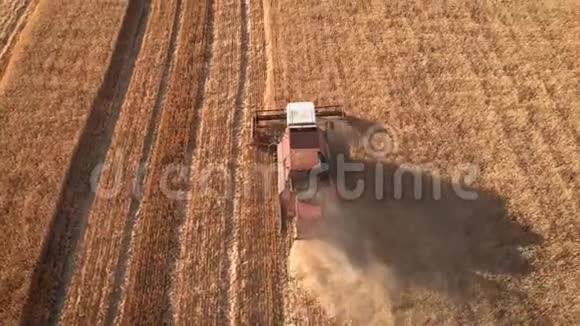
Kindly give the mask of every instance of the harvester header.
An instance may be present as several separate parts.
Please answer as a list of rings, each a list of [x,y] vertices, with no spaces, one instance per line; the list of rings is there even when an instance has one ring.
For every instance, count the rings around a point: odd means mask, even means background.
[[[254,112],[252,119],[252,136],[254,145],[273,145],[277,144],[286,128],[295,129],[316,127],[319,122],[325,122],[329,120],[344,119],[345,115],[340,106],[335,105],[321,106],[316,106],[311,102],[295,102],[288,103],[285,110],[263,110]]]

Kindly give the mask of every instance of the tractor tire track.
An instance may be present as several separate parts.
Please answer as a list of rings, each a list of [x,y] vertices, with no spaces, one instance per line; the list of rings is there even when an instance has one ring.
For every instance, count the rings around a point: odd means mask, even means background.
[[[74,259],[79,241],[83,236],[91,206],[95,196],[87,180],[95,166],[103,161],[107,152],[133,70],[136,57],[140,49],[147,15],[143,5],[138,1],[131,1],[128,5],[110,64],[91,110],[72,159],[48,237],[45,241],[43,252],[33,276],[33,280],[29,292],[29,299],[24,310],[23,324],[41,323],[56,324],[60,315],[66,291],[71,279],[74,268]]]
[[[176,1],[167,1],[153,0],[149,6],[149,15],[143,45],[136,62],[136,66],[106,160],[103,165],[97,191],[97,196],[89,217],[91,224],[80,248],[79,263],[68,294],[65,312],[61,322],[67,324],[84,324],[89,323],[110,324],[117,314],[117,307],[121,295],[127,257],[130,245],[132,228],[136,222],[135,211],[141,202],[141,190],[147,170],[147,160],[153,136],[156,131],[166,86],[165,78],[171,73],[175,48],[174,44],[180,21],[180,4]]]
[[[276,188],[271,185],[276,180],[274,166],[271,155],[263,156],[250,143],[250,112],[262,110],[266,107],[265,102],[269,102],[272,89],[268,89],[268,76],[271,71],[268,60],[272,49],[267,42],[268,26],[266,22],[266,11],[267,1],[246,3],[248,26],[248,45],[249,63],[246,80],[248,87],[245,93],[245,107],[242,123],[246,126],[242,130],[240,159],[243,163],[240,173],[242,177],[238,187],[241,191],[240,205],[235,214],[238,232],[237,241],[237,252],[239,264],[236,275],[235,288],[237,309],[230,313],[230,323],[235,324],[256,324],[263,325],[284,323],[284,307],[285,267],[286,255],[283,250],[282,240],[279,235],[279,227],[277,223],[276,198],[273,194]]]
[[[186,161],[185,166],[190,167],[192,166],[196,150],[198,146],[197,142],[200,137],[200,133],[202,116],[202,111],[206,93],[206,86],[210,73],[211,64],[213,60],[214,32],[215,6],[215,1],[211,0],[207,5],[206,20],[206,28],[205,32],[206,38],[201,73],[198,78],[198,87],[196,91],[193,107],[194,115],[193,119],[194,123],[191,130],[186,151]],[[177,299],[181,290],[182,289],[176,288],[177,281],[179,277],[179,259],[183,254],[180,247],[177,254],[172,261],[173,266],[171,272],[172,283],[170,291],[171,305],[171,318],[173,322],[179,324],[182,317],[179,310],[180,303]],[[178,207],[178,211],[180,215],[186,217],[188,213],[189,203],[181,203]],[[182,241],[184,229],[183,228],[185,223],[182,221],[179,226],[178,235],[179,241]],[[191,181],[191,169],[187,173],[187,178]],[[194,188],[190,181],[189,189]]]
[[[116,323],[143,323],[152,324],[173,323],[174,308],[172,304],[171,289],[174,267],[179,246],[178,231],[183,219],[182,212],[183,201],[187,199],[188,185],[185,181],[184,175],[188,173],[184,168],[188,161],[188,153],[191,149],[190,139],[194,130],[196,112],[192,110],[201,90],[198,83],[192,83],[191,80],[203,80],[206,45],[208,40],[207,27],[208,18],[212,13],[212,5],[208,2],[183,2],[183,21],[179,32],[174,63],[175,68],[171,76],[160,119],[158,130],[152,150],[142,200],[134,230],[124,287]],[[173,184],[172,179],[177,172],[179,181]]]
[[[197,88],[193,94],[194,98],[193,103],[193,125],[191,128],[190,135],[187,143],[185,155],[185,167],[191,167],[197,147],[197,141],[199,138],[203,103],[205,98],[206,85],[210,72],[210,68],[213,57],[213,37],[215,9],[215,2],[211,0],[206,3],[205,21],[205,47],[203,50],[203,62],[200,73],[197,80]],[[176,306],[174,288],[178,265],[178,261],[181,235],[184,217],[187,216],[188,203],[183,201],[178,204],[177,209],[178,215],[183,218],[176,227],[177,240],[176,247],[177,254],[172,256],[170,273],[172,281],[169,291],[170,308],[165,313],[164,320],[171,320],[175,324],[178,319],[176,312]],[[192,171],[189,169],[186,171],[187,179],[190,180]],[[193,185],[188,184],[188,191]]]
[[[244,103],[248,64],[248,30],[247,5],[238,1],[216,1],[213,21],[212,58],[199,122],[199,126],[191,172],[188,176],[192,186],[192,191],[186,211],[185,220],[180,230],[181,249],[177,265],[173,290],[176,323],[189,324],[201,320],[211,323],[231,323],[238,309],[238,295],[235,291],[239,266],[238,245],[239,229],[237,215],[241,195],[239,166],[242,125],[245,115]]]
[[[121,247],[121,252],[114,276],[113,289],[109,301],[109,306],[105,323],[107,325],[113,325],[119,310],[122,288],[127,272],[128,263],[133,231],[136,223],[138,211],[141,205],[141,191],[145,183],[146,174],[151,158],[151,153],[153,146],[153,142],[157,135],[159,126],[159,120],[168,88],[169,78],[175,69],[174,64],[174,59],[177,46],[178,34],[183,23],[182,0],[176,0],[174,19],[169,42],[169,47],[165,61],[163,65],[164,68],[158,90],[150,121],[144,141],[144,146],[140,161],[140,167],[145,167],[138,174],[133,198],[130,207],[126,225],[123,231]]]
[[[239,292],[237,290],[238,274],[237,269],[240,263],[239,256],[239,234],[240,229],[239,224],[240,206],[243,205],[242,198],[242,176],[240,170],[240,165],[242,164],[241,149],[243,145],[243,141],[242,124],[246,122],[249,115],[244,102],[248,86],[247,81],[249,58],[249,5],[248,0],[239,0],[240,4],[240,60],[239,69],[238,86],[235,97],[233,118],[232,139],[229,151],[231,153],[228,164],[228,178],[227,183],[229,188],[227,191],[231,196],[225,205],[225,235],[227,258],[225,265],[224,272],[227,271],[227,276],[224,274],[224,280],[227,277],[229,284],[228,290],[224,292],[225,298],[222,300],[229,303],[228,316],[228,320],[231,324],[236,318],[238,311]]]
[[[15,25],[7,28],[12,30],[2,47],[0,51],[0,84],[10,60],[11,53],[15,45],[18,41],[20,34],[24,27],[28,22],[29,18],[33,13],[39,0],[30,0],[30,1],[22,3],[22,6],[18,8],[14,14],[16,18],[10,22]]]
[[[199,142],[201,131],[203,106],[207,92],[207,83],[211,72],[211,68],[214,58],[215,16],[215,1],[212,0],[207,3],[206,19],[204,35],[206,39],[204,44],[203,61],[200,73],[197,80],[198,86],[196,91],[193,106],[194,121],[188,142],[186,153],[186,162],[185,166],[191,167],[194,161],[196,152],[199,146]],[[179,287],[180,273],[183,267],[180,260],[185,254],[183,247],[186,235],[185,226],[187,222],[190,201],[182,203],[178,206],[179,215],[185,217],[185,221],[181,221],[178,232],[178,237],[181,245],[178,250],[179,254],[173,259],[172,278],[171,293],[170,293],[172,308],[172,319],[175,324],[183,324],[184,315],[188,313],[181,310],[182,304],[180,297],[182,291],[185,291]],[[194,187],[191,176],[193,172],[190,168],[187,172],[187,178],[190,182],[188,190],[192,190]]]

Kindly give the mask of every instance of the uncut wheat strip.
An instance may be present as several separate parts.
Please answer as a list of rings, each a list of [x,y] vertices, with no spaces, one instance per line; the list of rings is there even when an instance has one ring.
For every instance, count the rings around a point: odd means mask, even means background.
[[[551,212],[550,208],[545,205],[539,205],[529,186],[531,180],[520,178],[513,178],[517,175],[524,173],[525,166],[517,165],[521,167],[501,169],[507,155],[495,151],[489,162],[484,163],[486,174],[481,176],[496,183],[496,187],[504,189],[502,193],[508,195],[512,204],[510,208],[517,205],[518,219],[528,223],[537,224],[537,218],[543,219],[545,212]],[[474,22],[460,20],[453,22],[452,27],[453,32],[458,38],[457,42],[464,45],[463,55],[470,64],[474,72],[480,76],[481,86],[487,99],[485,107],[490,103],[493,108],[497,103],[498,97],[505,98],[507,94],[508,99],[512,95],[497,88],[501,83],[491,89],[489,85],[493,85],[496,80],[494,70],[501,66],[496,63],[490,64],[487,55],[490,51],[482,40],[482,30],[470,28]],[[480,117],[482,125],[488,126],[482,130],[492,130],[498,126],[502,126],[494,112],[488,112]],[[483,144],[486,138],[493,139],[496,134],[501,137],[487,148],[498,148],[498,144],[504,148],[507,142],[501,140],[506,136],[501,128],[498,132],[488,133],[488,137],[481,137]],[[525,309],[528,313],[526,319],[537,314],[537,308],[527,303]],[[511,282],[510,287],[522,288],[534,280],[530,278],[530,282]],[[446,49],[453,46],[453,41],[445,41]],[[469,33],[470,37],[466,40],[462,37],[462,33]],[[536,252],[532,259],[537,263],[539,259]],[[485,151],[481,151],[484,157],[491,157]],[[517,307],[511,299],[513,310]],[[518,163],[519,157],[515,157]],[[513,145],[511,146],[513,152]]]
[[[529,174],[536,177],[531,178],[534,191],[548,214],[542,220],[538,220],[543,226],[548,233],[552,233],[552,237],[563,237],[570,232],[578,232],[577,228],[565,227],[573,220],[572,216],[577,216],[578,208],[558,171],[554,155],[552,153],[551,144],[547,144],[544,136],[538,129],[537,124],[531,123],[529,115],[525,104],[521,104],[518,97],[518,93],[528,79],[519,69],[515,69],[509,74],[504,70],[500,70],[506,77],[507,83],[501,84],[509,90],[510,97],[502,97],[498,109],[504,128],[510,132],[512,136],[510,140],[519,151],[519,158]],[[511,52],[520,57],[522,49],[513,44],[513,35],[509,30],[509,26],[494,24],[495,34],[486,36],[489,46],[494,48],[495,55],[490,57],[496,62],[492,63],[496,68],[498,60],[508,63],[513,62],[518,58],[512,56]],[[553,227],[557,225],[563,227],[559,232]],[[563,194],[567,199],[562,202],[561,198]],[[562,220],[562,216],[569,217]]]
[[[550,311],[549,316],[555,322],[564,316],[569,315],[569,310],[563,305],[555,302],[568,302],[577,290],[576,282],[573,282],[573,275],[571,271],[578,270],[574,258],[568,254],[570,240],[578,237],[578,228],[570,227],[574,225],[571,219],[577,214],[571,213],[569,209],[574,209],[574,203],[561,197],[561,193],[556,190],[558,186],[563,186],[559,181],[562,177],[554,169],[549,150],[561,144],[552,142],[545,144],[544,135],[538,135],[538,130],[532,130],[535,134],[531,140],[527,137],[527,142],[537,146],[541,146],[540,151],[543,160],[531,163],[536,165],[535,169],[530,172],[531,178],[531,188],[538,194],[530,199],[540,201],[545,208],[546,214],[531,219],[532,226],[540,228],[544,241],[540,258],[534,262],[536,272],[527,283],[528,291],[535,291],[540,305],[541,310]],[[522,76],[521,67],[514,70],[517,78],[507,79],[513,87],[526,83],[526,77]],[[563,290],[554,295],[550,293],[541,294],[541,289],[537,289],[537,284],[550,284],[548,288],[559,287]],[[514,49],[509,47],[512,43],[496,41],[500,48],[500,54],[496,60],[510,60],[500,55]],[[516,119],[512,114],[510,118],[518,129],[523,129],[521,119]],[[501,35],[508,38],[515,35],[505,30]],[[507,25],[499,25],[506,29],[517,25],[512,22]],[[522,48],[515,51],[517,57],[522,55]],[[531,129],[536,125],[529,123],[526,128]],[[556,265],[562,266],[556,270],[550,267]],[[534,48],[528,47],[529,51],[539,51]],[[508,20],[513,16],[507,14]],[[495,62],[491,62],[493,66],[497,66]],[[549,109],[550,115],[554,112]],[[531,149],[536,152],[536,147]],[[519,107],[520,110],[525,108]]]
[[[430,100],[448,99],[451,100],[448,105],[453,104],[451,105],[463,104],[458,101],[464,98],[466,99],[463,101],[476,100],[479,104],[483,97],[495,96],[495,94],[480,94],[485,84],[480,82],[486,81],[493,82],[495,81],[493,77],[485,75],[479,76],[473,76],[473,74],[467,71],[462,67],[466,64],[462,62],[467,62],[473,67],[468,69],[478,68],[480,64],[480,61],[484,56],[472,54],[477,50],[473,48],[477,41],[477,35],[476,33],[475,37],[469,38],[468,41],[474,41],[469,43],[469,46],[457,49],[452,49],[457,47],[451,44],[442,49],[435,47],[438,51],[438,57],[430,56],[430,61],[435,60],[439,60],[439,57],[444,60],[445,53],[441,53],[441,51],[454,51],[448,55],[454,60],[449,62],[448,63],[448,74],[452,73],[458,77],[448,79],[452,81],[453,79],[462,80],[464,83],[465,90],[459,89],[451,96],[447,94],[434,94],[435,98]],[[458,29],[455,24],[451,24],[455,26],[450,32],[449,27],[443,28],[443,35],[450,34],[453,38],[461,37],[462,33],[474,33],[468,30],[462,31],[464,27],[472,26],[474,24],[466,26],[471,21],[457,20],[457,25],[463,28]],[[427,27],[431,30],[421,31],[420,34],[425,37],[424,41],[428,41],[426,46],[430,46],[428,42],[433,42],[429,39],[430,33],[428,32],[435,32],[440,33],[437,29],[437,25],[423,27]],[[432,76],[427,75],[429,85],[430,84],[434,84],[430,87],[439,87],[438,91],[447,86],[445,84],[441,85],[437,85],[438,80],[433,78]],[[394,73],[395,79],[388,83],[394,85],[401,84],[402,80],[400,79],[406,76],[398,77],[400,76]],[[393,59],[392,61],[389,61],[384,64],[385,67],[395,67],[398,61]],[[482,154],[490,160],[494,160],[494,155],[489,155],[484,151]],[[478,88],[474,88],[473,81],[479,82],[482,84]],[[452,115],[462,116],[464,113],[454,111]],[[365,93],[359,95],[360,91],[356,90],[358,92],[356,97],[367,97]],[[478,50],[484,54],[490,50],[484,48]],[[397,106],[389,107],[389,111],[398,110]],[[439,114],[438,111],[430,111],[428,115]],[[352,55],[348,54],[344,54],[340,56],[347,58]],[[425,127],[424,129],[431,133],[432,128]],[[458,39],[454,44],[461,44],[459,42],[466,42]],[[488,140],[485,139],[481,139],[481,144]],[[448,89],[452,89],[452,87],[457,85],[449,85]],[[347,83],[350,85],[355,84],[354,81]],[[487,130],[484,128],[478,128],[475,130]],[[454,41],[452,40],[445,40],[445,43]],[[395,47],[396,43],[391,43],[392,47]],[[483,162],[486,164],[491,164],[494,162]],[[474,126],[478,126],[480,124],[475,122]],[[501,143],[501,136],[497,143]],[[457,62],[456,58],[463,59]],[[461,71],[456,71],[458,66]],[[439,46],[436,42],[433,46]],[[467,77],[461,76],[467,73]],[[472,97],[469,93],[474,92]],[[346,66],[357,66],[352,64]],[[486,30],[482,26],[481,30]],[[488,67],[485,64],[483,68]],[[476,31],[478,29],[470,29]],[[413,123],[412,121],[405,123]],[[467,137],[471,137],[468,133]],[[447,109],[447,106],[442,106]],[[477,117],[484,117],[480,115]],[[474,72],[479,73],[479,71]]]
[[[543,88],[551,94],[556,104],[556,109],[563,119],[568,119],[567,123],[571,133],[575,135],[576,141],[578,144],[580,136],[580,114],[579,110],[575,110],[578,106],[580,99],[577,95],[579,86],[580,66],[574,63],[578,61],[578,54],[580,50],[580,42],[577,42],[576,31],[580,30],[580,8],[577,2],[574,7],[572,6],[571,12],[567,15],[565,19],[557,20],[551,20],[548,14],[541,15],[542,11],[537,11],[537,17],[530,15],[539,26],[548,26],[542,29],[542,34],[548,43],[547,50],[552,58],[556,58],[556,60],[546,60],[545,62],[548,67],[552,66],[556,69],[543,69],[538,71],[543,77]]]
[[[234,216],[236,210],[234,200],[238,196],[236,156],[242,111],[241,97],[244,89],[243,59],[243,29],[242,4],[238,1],[227,2],[217,1],[214,8],[212,56],[199,123],[200,125],[192,171],[192,192],[188,202],[185,219],[180,231],[180,254],[177,263],[174,288],[175,318],[178,324],[189,324],[196,321],[205,320],[209,323],[225,323],[231,320],[237,306],[235,294],[230,290],[237,265],[236,249],[237,241],[237,222]]]
[[[519,13],[517,22],[513,25],[514,33],[521,38],[522,45],[532,47],[534,51],[526,50],[527,60],[532,59],[531,65],[537,68],[535,72],[542,84],[538,87],[542,95],[547,95],[555,104],[553,110],[564,120],[562,127],[570,130],[565,131],[573,135],[578,143],[580,132],[580,120],[574,104],[578,101],[577,91],[578,85],[578,73],[580,68],[577,63],[580,44],[577,40],[577,32],[580,28],[580,7],[578,3],[573,1],[564,1],[555,5],[544,2],[522,3],[514,3],[509,10],[513,13]],[[524,41],[535,42],[536,46],[530,45]],[[536,28],[525,28],[530,25]]]
[[[172,55],[170,51],[170,37],[176,16],[175,2],[161,1],[154,1],[151,6],[142,48],[136,61],[136,65],[126,99],[122,109],[109,152],[105,162],[99,186],[102,196],[97,195],[89,218],[90,222],[80,250],[77,266],[78,271],[73,278],[61,322],[75,324],[87,322],[104,322],[110,308],[112,291],[117,291],[114,282],[123,254],[123,237],[131,235],[124,231],[132,221],[130,207],[137,204],[138,174],[143,163],[148,159],[143,156],[147,146],[146,138],[156,127],[154,111],[163,90],[162,79],[168,69],[165,65]]]
[[[512,171],[516,175],[524,173],[519,164],[513,147],[504,141],[506,137],[496,116],[491,112],[482,113],[472,110],[472,106],[486,108],[490,100],[494,106],[496,101],[504,96],[501,91],[491,90],[487,86],[496,82],[496,78],[490,73],[493,67],[488,63],[487,54],[492,52],[489,48],[480,46],[484,28],[472,29],[478,33],[474,33],[471,29],[475,22],[468,20],[451,20],[447,19],[438,24],[423,27],[442,36],[443,48],[436,48],[442,43],[433,43],[437,51],[438,57],[431,56],[430,60],[445,60],[439,63],[453,68],[447,69],[445,78],[437,78],[433,75],[427,75],[426,79],[432,90],[430,101],[434,106],[444,109],[444,117],[440,110],[427,110],[429,115],[434,117],[436,121],[453,121],[460,118],[461,124],[470,133],[462,132],[460,139],[453,134],[443,133],[443,137],[438,137],[441,130],[434,132],[437,128],[428,124],[423,127],[428,133],[433,133],[437,143],[442,143],[447,149],[453,151],[455,156],[460,155],[459,160],[455,163],[468,162],[483,169],[478,184],[494,188],[502,194],[521,194],[523,199],[533,196],[526,180],[515,179],[508,174],[503,174],[502,171]],[[536,202],[520,201],[522,210],[527,208],[526,215],[530,212],[541,215],[542,211]],[[439,157],[443,152],[431,146],[426,149],[433,152]],[[401,78],[395,73],[396,79],[391,82],[395,85],[401,83]],[[460,85],[456,83],[448,85],[449,81],[460,81]],[[394,66],[394,62],[387,62],[385,66]],[[468,32],[471,37],[466,40],[463,39]],[[418,34],[425,35],[426,31],[419,30]],[[458,159],[451,157],[450,163]],[[462,147],[460,152],[455,147]],[[429,43],[424,47],[430,47]]]
[[[545,60],[545,65],[549,67],[554,65],[554,69],[538,69],[538,73],[543,76],[542,87],[545,92],[550,95],[555,104],[553,108],[561,119],[565,119],[563,126],[572,136],[578,145],[580,132],[580,117],[577,110],[573,109],[578,101],[578,97],[573,95],[578,83],[573,76],[578,76],[578,65],[574,65],[578,53],[579,43],[569,41],[575,37],[569,31],[578,29],[580,12],[576,3],[575,6],[562,6],[558,15],[559,19],[553,19],[546,8],[541,8],[542,10],[531,11],[532,21],[541,26],[546,26],[541,33],[548,42],[547,51],[550,53],[542,58],[556,58],[556,60]],[[561,318],[554,323],[569,324],[577,323],[577,319],[566,304],[579,290],[579,283],[574,281],[574,276],[579,267],[580,262],[573,253],[579,252],[573,240],[566,239],[565,241],[555,241],[545,249],[548,257],[561,257],[557,272],[547,265],[542,268],[543,275],[529,282],[533,285],[547,283],[549,288],[558,287],[562,289],[554,299],[547,298],[543,301],[555,312],[550,314]],[[578,188],[578,178],[574,178],[574,175],[567,166],[565,176],[576,182],[574,192],[578,202],[580,192]],[[561,154],[567,158],[571,156],[570,152]],[[556,262],[548,265],[555,266]],[[557,300],[560,304],[554,305]],[[572,153],[578,154],[578,150]]]
[[[474,80],[478,86],[472,91],[473,95],[470,101],[465,102],[467,111],[473,106],[486,108],[486,114],[471,113],[473,120],[473,126],[480,128],[470,141],[473,147],[470,151],[479,153],[475,161],[481,169],[481,175],[478,184],[485,185],[496,191],[508,199],[508,214],[522,223],[530,224],[535,218],[540,218],[546,214],[545,209],[538,202],[530,199],[535,197],[534,193],[529,186],[529,180],[525,178],[514,177],[527,173],[520,160],[517,150],[511,143],[504,140],[510,137],[509,131],[505,130],[496,111],[490,109],[498,105],[504,96],[493,70],[495,65],[488,59],[493,50],[485,45],[483,31],[479,31],[475,35],[468,31],[471,22],[457,21],[446,21],[443,27],[444,34],[449,36],[444,42],[456,50],[449,54],[460,62],[452,65],[463,67],[465,80]],[[464,35],[469,32],[471,37],[465,40]],[[457,112],[466,116],[469,113]],[[490,88],[493,84],[498,85]]]
[[[535,202],[530,203],[526,196],[534,197],[528,186],[529,180],[518,178],[514,179],[510,171],[517,175],[523,172],[513,148],[503,140],[506,136],[501,123],[494,122],[495,116],[489,113],[484,114],[472,108],[486,108],[490,102],[495,104],[496,97],[502,97],[504,93],[489,92],[486,85],[494,79],[487,61],[487,49],[478,49],[480,41],[478,37],[484,28],[471,28],[476,23],[470,19],[437,19],[432,23],[422,27],[434,32],[443,37],[442,43],[447,45],[436,52],[443,57],[453,58],[453,62],[448,62],[446,72],[452,70],[458,78],[466,77],[461,87],[455,86],[446,88],[445,81],[431,76],[427,79],[429,85],[435,89],[430,99],[431,104],[447,111],[443,117],[436,111],[430,113],[436,120],[452,122],[460,117],[462,131],[456,132],[462,136],[460,141],[452,134],[446,134],[444,139],[433,139],[438,142],[452,140],[444,146],[466,155],[461,159],[470,164],[475,164],[481,173],[476,184],[494,188],[511,200],[509,215],[514,218],[524,211],[514,211],[514,204],[521,204],[520,208],[541,215],[543,211]],[[528,297],[510,298],[508,303],[501,291],[497,293],[497,300],[487,303],[485,291],[478,294],[478,298],[464,304],[460,314],[454,313],[457,317],[470,315],[469,310],[475,307],[481,312],[475,318],[481,322],[497,322],[497,317],[492,312],[500,305],[509,305],[514,309],[527,311],[516,318],[527,318],[534,313],[534,304],[528,302]],[[501,285],[522,289],[522,283],[515,278],[502,278]],[[423,35],[427,30],[418,30],[419,35]],[[464,7],[462,11],[469,12],[469,7]],[[427,58],[428,63],[438,59]],[[431,45],[427,43],[423,46],[428,49]],[[433,127],[426,126],[429,131]],[[464,39],[469,34],[468,41]],[[450,94],[449,90],[456,92]]]
[[[530,202],[530,198],[536,197],[528,185],[530,181],[512,177],[504,171],[512,171],[516,175],[524,174],[526,170],[522,165],[513,144],[501,140],[510,138],[510,133],[505,133],[497,113],[493,110],[487,113],[487,119],[482,119],[481,123],[486,126],[483,130],[490,128],[496,131],[488,134],[499,137],[493,142],[495,150],[483,156],[490,162],[486,163],[489,178],[495,179],[496,187],[503,189],[502,193],[509,195],[511,208],[519,215],[523,214],[527,219],[540,218],[546,213],[537,201]],[[505,99],[505,92],[501,90],[502,84],[498,82],[494,87],[495,78],[481,73],[481,71],[492,71],[497,65],[481,54],[488,53],[493,53],[493,49],[489,48],[483,40],[483,34],[464,45],[464,58],[469,62],[473,71],[479,78],[484,97],[488,99],[492,109]],[[505,165],[509,161],[513,162],[509,165]],[[487,139],[496,138],[491,136]],[[456,30],[457,26],[451,28]]]
[[[10,194],[0,199],[0,208],[4,216],[3,234],[11,236],[12,241],[7,241],[0,253],[3,261],[10,267],[2,270],[3,285],[12,287],[3,292],[6,303],[0,317],[8,324],[17,320],[26,296],[35,262],[40,255],[43,239],[47,234],[64,178],[77,141],[88,116],[89,110],[110,59],[114,39],[118,32],[126,5],[121,3],[111,3],[105,6],[76,1],[61,2],[43,2],[37,8],[20,36],[20,41],[14,49],[11,62],[0,84],[0,146],[4,149],[0,159],[0,184],[3,189],[11,189]],[[86,48],[94,49],[87,56]],[[101,17],[97,23],[92,17]]]
[[[532,207],[538,207],[536,197],[530,192],[528,179],[518,177],[518,175],[525,174],[524,169],[515,169],[508,166],[504,171],[499,164],[504,165],[501,160],[507,158],[505,154],[500,151],[495,151],[491,156],[483,150],[480,154],[491,158],[486,167],[486,171],[493,170],[493,174],[486,176],[487,180],[491,180],[496,179],[495,184],[504,189],[509,189],[511,185],[505,183],[514,183],[520,188],[513,191],[507,192],[507,194],[515,194],[512,199],[516,199],[520,202],[524,219],[534,222],[537,222],[530,218],[528,211],[534,211],[535,216],[541,219],[543,212]],[[492,99],[490,104],[497,105],[497,100],[493,97],[506,95],[499,89],[495,88],[490,90],[484,88],[490,88],[483,85],[490,84],[501,80],[492,77],[492,73],[495,67],[501,67],[501,62],[487,63],[486,53],[491,53],[488,49],[480,46],[481,40],[474,36],[470,31],[469,38],[464,39],[458,34],[460,44],[464,44],[466,49],[464,51],[468,53],[466,60],[473,61],[473,66],[477,74],[487,70],[491,72],[489,76],[483,75],[482,77],[482,87],[487,94],[492,94],[486,96]],[[485,131],[497,129],[497,125],[501,125],[494,114],[490,112],[486,112],[481,117],[485,127],[481,130]],[[506,142],[500,137],[492,148],[505,147]],[[463,21],[459,21],[456,25],[463,28],[467,24]],[[454,46],[451,42],[445,41],[446,48]],[[496,135],[496,132],[489,132],[489,135]],[[485,144],[486,140],[482,138],[481,144]],[[451,67],[456,67],[456,64],[450,64]],[[455,26],[455,34],[459,30]],[[477,107],[479,102],[473,102]],[[483,26],[479,30],[486,30]],[[493,169],[495,164],[498,169]],[[471,76],[468,80],[474,79]]]
[[[565,73],[570,71],[569,67],[555,64],[553,58],[562,53],[562,60],[569,59],[564,50],[558,51],[550,46],[545,46],[554,37],[541,32],[542,37],[537,40],[538,36],[535,31],[520,27],[521,23],[518,21],[511,25],[511,32],[521,51],[520,61],[530,62],[521,68],[521,74],[528,77],[528,82],[522,86],[521,93],[525,92],[529,97],[521,101],[528,113],[529,122],[537,126],[546,143],[559,146],[548,146],[556,164],[556,171],[560,175],[562,191],[566,196],[567,200],[576,202],[576,212],[580,203],[580,180],[574,176],[580,175],[580,136],[578,132],[580,125],[580,121],[574,120],[572,110],[563,108],[566,104],[570,105],[572,100],[559,92],[555,86],[553,92],[549,91],[547,85],[554,74],[546,74],[546,71],[557,71]],[[543,22],[539,19],[543,12],[546,17],[550,8],[539,7],[535,13],[529,11],[523,19],[536,26],[541,26]],[[565,43],[561,42],[565,49],[569,48]],[[565,83],[564,79],[560,81],[561,85]],[[540,47],[543,51],[537,51]],[[562,103],[560,99],[567,101]],[[575,24],[580,26],[580,22]]]
[[[181,223],[183,199],[172,198],[171,194],[166,191],[187,191],[188,185],[175,189],[174,184],[167,183],[166,172],[175,174],[176,170],[170,171],[166,168],[187,166],[191,156],[191,138],[195,128],[196,111],[195,104],[201,93],[201,86],[204,82],[204,62],[206,58],[207,29],[206,25],[210,12],[210,4],[206,2],[183,2],[181,12],[182,21],[178,39],[175,61],[175,69],[171,77],[149,166],[139,217],[133,233],[133,242],[122,300],[121,311],[117,321],[121,323],[130,323],[141,322],[157,324],[172,319],[171,281],[178,247],[177,228]]]
[[[536,263],[538,274],[534,275],[536,279],[528,281],[528,287],[533,290],[538,283],[547,284],[561,288],[557,295],[551,295],[539,296],[539,302],[544,309],[550,311],[550,319],[557,320],[570,313],[569,309],[563,304],[554,305],[555,302],[569,302],[577,292],[577,284],[571,271],[577,270],[577,261],[569,254],[570,248],[568,244],[578,238],[580,230],[577,226],[577,199],[571,189],[567,188],[559,169],[565,168],[570,170],[568,163],[560,162],[560,158],[552,152],[565,144],[551,140],[546,141],[546,135],[537,121],[528,118],[534,113],[521,112],[526,118],[526,130],[531,129],[532,134],[528,136],[527,143],[533,145],[530,150],[534,152],[531,158],[535,164],[530,174],[535,176],[530,183],[541,203],[545,205],[546,215],[533,220],[533,224],[542,226],[543,245],[542,260]],[[511,85],[523,87],[527,79],[535,74],[523,74],[522,69],[516,69],[511,76],[516,78],[510,79]],[[500,39],[497,44],[502,50],[501,55],[511,50],[516,53],[515,59],[522,53],[508,47],[513,43],[504,44]],[[549,100],[543,107],[545,114],[555,114]],[[537,51],[535,48],[519,45],[519,51]],[[513,116],[508,118],[521,130],[521,120],[515,120]],[[562,266],[556,271],[550,268],[555,264]],[[516,106],[518,110],[529,109],[529,106]],[[511,20],[505,28],[515,28]],[[513,33],[506,31],[504,35],[516,37]],[[563,155],[574,155],[575,153],[563,153]],[[513,17],[508,14],[509,20]]]
[[[407,95],[401,94],[401,96],[405,96]],[[430,130],[437,130],[437,128],[433,129]],[[466,99],[469,99],[469,97],[466,97]],[[430,129],[428,128],[424,128],[428,130]],[[454,150],[456,149],[452,148],[450,149]],[[360,94],[363,95],[367,95],[365,94]],[[474,95],[478,95],[478,94],[476,94]],[[479,94],[479,96],[480,95],[482,94]],[[431,57],[430,59],[432,59]],[[487,157],[487,154],[486,155]]]

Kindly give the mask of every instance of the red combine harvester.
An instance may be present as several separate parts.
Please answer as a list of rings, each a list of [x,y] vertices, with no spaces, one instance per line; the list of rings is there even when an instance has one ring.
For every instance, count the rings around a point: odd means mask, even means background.
[[[285,232],[288,218],[295,218],[295,235],[296,239],[310,238],[313,226],[323,215],[319,200],[319,186],[331,184],[331,155],[326,135],[327,131],[333,128],[333,120],[344,119],[345,115],[339,106],[329,106],[317,107],[311,102],[288,103],[286,110],[268,110],[255,112],[252,121],[252,136],[255,145],[271,150],[276,145],[279,202],[280,206],[281,230]]]

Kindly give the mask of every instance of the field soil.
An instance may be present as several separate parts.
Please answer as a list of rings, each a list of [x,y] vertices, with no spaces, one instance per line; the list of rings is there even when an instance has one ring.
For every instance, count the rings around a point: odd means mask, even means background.
[[[580,54],[580,5],[574,1],[383,2],[374,0],[323,2],[300,0],[214,0],[88,1],[0,0],[0,233],[4,245],[0,247],[0,319],[5,324],[77,324],[442,325],[580,324]],[[275,155],[250,145],[252,112],[283,107],[292,101],[312,101],[319,105],[340,105],[349,117],[327,133],[334,162],[343,161],[359,170],[332,177],[351,191],[343,194],[334,187],[321,187],[318,199],[325,217],[314,229],[315,239],[294,241],[292,232],[281,233]],[[361,183],[363,187],[357,195],[347,198]]]

